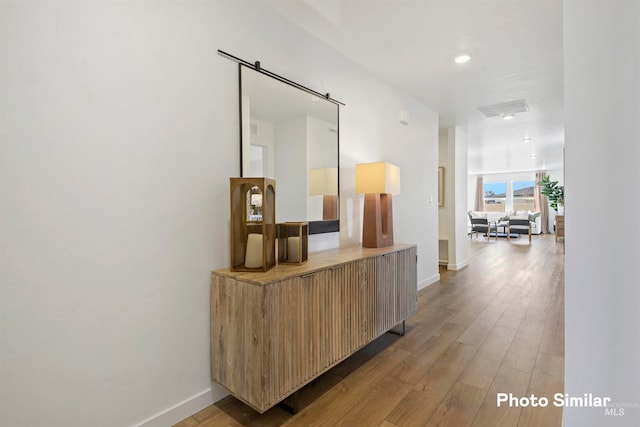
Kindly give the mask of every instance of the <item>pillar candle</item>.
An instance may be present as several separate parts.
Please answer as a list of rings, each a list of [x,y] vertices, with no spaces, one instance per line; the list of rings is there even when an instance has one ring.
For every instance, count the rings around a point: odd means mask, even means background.
[[[300,237],[297,236],[287,237],[287,255],[288,253],[287,260],[289,262],[299,262],[300,260],[299,254],[300,242]]]
[[[258,268],[262,267],[263,263],[263,258],[262,235],[253,233],[248,235],[245,259],[245,268]]]

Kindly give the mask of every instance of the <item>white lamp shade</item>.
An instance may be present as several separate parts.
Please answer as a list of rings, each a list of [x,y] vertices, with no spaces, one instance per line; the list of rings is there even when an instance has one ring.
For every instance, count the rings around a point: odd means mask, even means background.
[[[338,195],[338,168],[318,168],[309,170],[309,196],[324,195]]]
[[[356,194],[369,194],[373,193],[382,194],[400,194],[400,168],[390,163],[382,162],[375,162],[377,163],[356,164]]]
[[[254,206],[262,206],[262,194],[251,194],[250,203]]]

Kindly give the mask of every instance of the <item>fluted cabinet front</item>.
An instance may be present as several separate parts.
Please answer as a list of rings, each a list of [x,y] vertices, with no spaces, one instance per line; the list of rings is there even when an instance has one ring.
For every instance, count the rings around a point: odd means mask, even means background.
[[[224,387],[233,395],[260,412],[265,411],[385,332],[416,311],[416,246],[397,245],[391,248],[377,249],[356,248],[329,251],[313,254],[307,263],[301,266],[278,266],[266,273],[240,273],[221,270],[212,273],[211,296],[211,327],[212,379]]]

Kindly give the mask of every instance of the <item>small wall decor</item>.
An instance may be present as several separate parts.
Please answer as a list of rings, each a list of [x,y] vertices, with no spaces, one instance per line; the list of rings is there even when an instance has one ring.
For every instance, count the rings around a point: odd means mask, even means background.
[[[278,263],[301,264],[308,260],[308,235],[309,227],[308,222],[285,222],[277,225],[278,229]]]
[[[275,220],[275,180],[266,178],[230,178],[230,184],[231,264],[231,271],[266,271],[276,265],[275,238],[276,227]]]
[[[445,168],[443,167],[438,167],[438,206],[440,207],[444,207],[445,203]]]

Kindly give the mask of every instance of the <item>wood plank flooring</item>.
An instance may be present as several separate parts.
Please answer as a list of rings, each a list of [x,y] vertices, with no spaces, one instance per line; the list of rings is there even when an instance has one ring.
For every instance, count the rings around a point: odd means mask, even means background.
[[[489,241],[481,237],[471,240],[470,266],[457,272],[440,269],[441,281],[418,292],[418,312],[407,321],[407,334],[402,337],[390,334],[384,335],[301,390],[298,395],[300,410],[295,416],[278,406],[261,415],[232,397],[226,398],[175,425],[179,427],[250,426],[370,426],[391,427],[420,426],[522,426],[561,426],[562,409],[552,406],[554,392],[563,392],[564,364],[564,266],[563,243],[555,243],[553,235],[533,236],[532,245],[526,239]],[[519,397],[535,394],[550,399],[548,408],[496,407],[496,395],[499,391]]]

